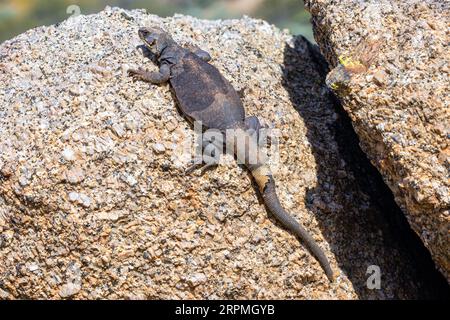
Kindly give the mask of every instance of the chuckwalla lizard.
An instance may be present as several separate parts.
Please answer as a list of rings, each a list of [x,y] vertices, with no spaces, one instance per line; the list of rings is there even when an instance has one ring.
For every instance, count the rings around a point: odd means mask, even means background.
[[[240,134],[248,135],[252,130],[258,132],[260,128],[259,120],[254,116],[246,117],[243,105],[238,94],[229,82],[221,74],[216,67],[208,63],[212,59],[208,53],[198,48],[188,49],[179,46],[168,33],[157,27],[150,28],[140,28],[138,34],[145,47],[153,53],[160,70],[156,72],[149,72],[143,69],[129,70],[129,74],[134,78],[155,84],[169,83],[175,95],[180,112],[191,122],[200,121],[204,128],[221,130],[224,134],[229,129],[233,129]],[[251,153],[238,147],[234,147],[233,152],[237,159],[249,169],[258,186],[267,208],[284,226],[298,236],[320,263],[330,281],[334,280],[333,272],[324,253],[302,225],[286,212],[279,202],[275,187],[275,182],[266,158],[257,151],[256,161],[250,161]],[[259,150],[258,146],[248,146],[256,140],[248,138],[244,149]],[[205,165],[210,166],[211,162]]]

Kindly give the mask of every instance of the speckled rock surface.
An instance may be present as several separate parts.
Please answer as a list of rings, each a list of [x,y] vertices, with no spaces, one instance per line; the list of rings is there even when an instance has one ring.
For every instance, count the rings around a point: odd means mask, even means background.
[[[403,209],[412,227],[430,251],[438,267],[450,282],[450,186],[449,167],[450,163],[449,52],[448,45],[449,41],[448,24],[450,17],[450,2],[437,0],[423,1],[418,0],[400,1],[360,1],[356,0],[334,1],[305,1],[313,17],[313,23],[316,40],[330,64],[336,66],[339,57],[348,70],[354,71],[337,93],[353,121],[354,127],[361,139],[362,147],[379,170],[396,197],[396,201]],[[330,82],[339,81],[335,71],[328,76]]]
[[[307,42],[301,37],[295,38],[262,21],[245,18],[240,20],[206,21],[184,16],[161,18],[143,12],[108,8],[99,14],[72,18],[58,25],[34,29],[1,44],[0,52],[0,298],[67,298],[82,299],[105,298],[275,298],[308,299],[402,298],[426,296],[428,291],[409,255],[396,240],[395,233],[379,220],[382,210],[358,185],[358,176],[342,157],[337,137],[340,120],[321,74],[317,70]],[[193,131],[177,111],[168,86],[156,86],[134,81],[126,75],[127,68],[145,65],[149,70],[156,67],[139,51],[138,26],[158,25],[169,31],[177,42],[197,44],[212,54],[213,62],[242,94],[247,113],[257,115],[267,126],[279,129],[281,163],[275,174],[281,201],[311,232],[325,252],[339,276],[331,285],[318,264],[294,237],[268,216],[246,171],[232,161],[204,174],[183,175],[188,159],[182,158],[183,141],[194,140]],[[368,290],[366,270],[369,265],[380,266],[383,281],[379,290]]]

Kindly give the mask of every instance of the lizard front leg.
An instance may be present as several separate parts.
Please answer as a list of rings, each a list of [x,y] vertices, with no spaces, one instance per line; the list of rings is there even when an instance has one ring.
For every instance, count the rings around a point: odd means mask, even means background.
[[[128,70],[128,74],[133,77],[134,80],[140,80],[154,84],[160,84],[164,83],[168,81],[170,77],[170,67],[166,64],[162,64],[159,69],[159,72],[150,72],[140,68],[138,70],[132,69]]]
[[[190,166],[185,170],[185,174],[188,175],[193,172],[196,168],[201,167],[201,170],[202,174],[209,168],[213,167],[218,165],[219,162],[215,148],[211,148],[208,146],[204,151],[202,155],[196,157],[190,161]],[[212,149],[213,150],[208,150],[208,149]]]

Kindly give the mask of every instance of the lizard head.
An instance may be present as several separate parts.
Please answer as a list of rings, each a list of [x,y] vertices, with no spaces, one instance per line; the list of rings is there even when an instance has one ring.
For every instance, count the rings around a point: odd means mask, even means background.
[[[169,34],[163,30],[157,27],[143,27],[139,29],[138,34],[140,38],[143,42],[146,47],[157,55],[161,55],[160,54],[164,48],[173,43],[173,40]]]

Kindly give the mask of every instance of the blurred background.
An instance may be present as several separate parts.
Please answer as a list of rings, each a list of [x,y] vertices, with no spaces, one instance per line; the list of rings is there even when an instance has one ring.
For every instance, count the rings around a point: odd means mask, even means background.
[[[309,14],[304,10],[303,1],[299,0],[115,0],[111,1],[101,0],[0,0],[0,43],[36,26],[54,24],[67,18],[73,13],[67,13],[67,8],[71,5],[79,6],[82,14],[88,14],[100,11],[107,5],[120,7],[128,9],[145,8],[148,12],[162,16],[170,16],[176,13],[191,15],[199,18],[212,19],[238,18],[245,14],[252,17],[264,19],[282,29],[287,28],[293,34],[301,34],[313,41],[312,30],[309,20]]]

